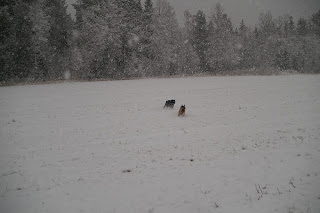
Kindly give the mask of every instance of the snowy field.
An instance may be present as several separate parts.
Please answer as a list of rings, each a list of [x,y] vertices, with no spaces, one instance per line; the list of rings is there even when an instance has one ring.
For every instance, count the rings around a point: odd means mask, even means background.
[[[5,87],[0,87],[0,212],[7,213],[100,213],[115,212],[158,213],[178,212],[184,213],[207,212],[236,213],[268,213],[272,212],[287,213],[320,213],[320,75],[295,75],[290,76],[226,77],[209,77],[170,79],[154,79],[123,81],[75,83]],[[174,109],[162,109],[166,99],[177,99]],[[186,117],[176,116],[181,104],[186,104]]]

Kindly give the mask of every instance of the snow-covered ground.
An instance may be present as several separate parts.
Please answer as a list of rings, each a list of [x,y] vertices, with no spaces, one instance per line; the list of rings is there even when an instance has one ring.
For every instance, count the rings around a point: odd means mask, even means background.
[[[320,75],[296,75],[291,76],[225,77],[211,77],[168,79],[150,79],[142,80],[19,86],[0,88],[0,212],[7,213],[112,212],[135,212],[139,213],[176,212],[186,213],[205,212],[241,212],[320,213]],[[177,99],[174,109],[162,109],[166,99]],[[186,104],[186,117],[177,117],[180,104]]]

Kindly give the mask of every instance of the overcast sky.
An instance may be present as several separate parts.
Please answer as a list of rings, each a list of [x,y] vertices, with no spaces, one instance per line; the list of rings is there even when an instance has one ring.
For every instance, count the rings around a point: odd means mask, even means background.
[[[259,15],[262,12],[269,10],[271,11],[274,17],[286,14],[290,14],[296,19],[300,17],[310,17],[314,13],[320,10],[320,0],[168,0],[172,5],[175,9],[179,23],[182,24],[183,22],[183,14],[185,10],[189,9],[192,13],[196,13],[198,10],[202,10],[208,14],[217,2],[221,2],[223,6],[228,15],[230,16],[234,25],[239,25],[242,18],[249,25],[253,26],[257,23]],[[72,6],[69,6],[69,10],[72,15],[74,15],[74,11]],[[68,4],[74,3],[77,0],[66,0]],[[153,0],[154,3],[156,0]]]

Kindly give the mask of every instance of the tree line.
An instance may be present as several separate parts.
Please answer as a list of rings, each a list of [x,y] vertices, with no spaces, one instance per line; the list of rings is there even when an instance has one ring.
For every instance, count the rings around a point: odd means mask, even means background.
[[[209,74],[213,75],[244,74],[272,74],[280,70],[292,70],[299,73],[320,73],[320,10],[309,18],[301,18],[295,23],[292,16],[286,15],[274,18],[270,11],[261,13],[257,25],[253,28],[249,26],[242,20],[235,24],[231,20],[221,4],[217,4],[209,15],[200,10],[195,15],[188,11],[184,12],[184,23],[181,28],[177,21],[174,9],[167,0],[105,0],[79,0],[73,5],[76,11],[75,20],[68,14],[66,0],[1,0],[0,5],[0,83],[11,83],[60,80],[64,79],[83,80],[136,78],[147,77],[163,77],[175,75],[188,75]]]

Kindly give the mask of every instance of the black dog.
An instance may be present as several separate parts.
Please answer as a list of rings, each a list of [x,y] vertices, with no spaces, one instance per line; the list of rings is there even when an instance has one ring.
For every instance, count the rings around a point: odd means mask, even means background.
[[[175,100],[167,100],[163,108],[168,107],[169,108],[173,108],[175,103]]]

